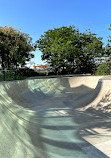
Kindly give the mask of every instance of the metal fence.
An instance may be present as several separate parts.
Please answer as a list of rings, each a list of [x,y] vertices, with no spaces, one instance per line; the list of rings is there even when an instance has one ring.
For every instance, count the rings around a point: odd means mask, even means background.
[[[7,81],[16,80],[16,70],[0,70],[0,81]]]

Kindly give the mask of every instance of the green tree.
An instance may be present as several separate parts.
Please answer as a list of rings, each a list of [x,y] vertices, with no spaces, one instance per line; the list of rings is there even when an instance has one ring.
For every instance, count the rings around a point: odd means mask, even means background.
[[[35,56],[31,53],[30,52],[35,50],[35,48],[33,44],[32,43],[32,38],[27,34],[20,32],[21,31],[12,27],[8,27],[6,26],[4,27],[0,27],[0,53],[1,65],[3,69],[6,68],[16,67],[17,69],[17,66],[22,66],[26,64],[26,61],[30,60],[30,59]]]
[[[110,68],[110,75],[111,73],[111,35],[110,37],[109,35],[107,44],[105,48],[106,57],[110,58],[108,59],[110,62],[109,66]],[[109,29],[110,31],[111,29],[111,23]]]
[[[92,34],[89,29],[87,32],[87,29],[85,33],[79,33],[79,37],[76,48],[77,48],[78,52],[76,55],[76,59],[77,69],[81,74],[81,72],[83,73],[92,72],[95,67],[95,60],[96,58],[100,58],[104,56],[104,47],[103,49],[102,45],[103,47],[102,38],[98,38],[97,39],[96,34]]]
[[[103,62],[105,63],[102,63],[98,66],[96,72],[95,70],[95,75],[110,75],[110,68],[111,62],[106,60],[106,61]]]
[[[55,71],[60,71],[62,68],[63,72],[64,70],[67,65],[67,59],[66,59],[68,51],[67,53],[67,51],[70,44],[70,40],[71,36],[75,34],[76,31],[77,33],[77,31],[74,26],[70,26],[69,28],[67,27],[63,27],[52,30],[48,30],[44,35],[41,35],[41,37],[37,42],[38,47],[41,52],[43,53],[42,56],[42,60],[46,60],[50,65],[51,66],[52,66]]]
[[[96,66],[94,64],[94,62],[95,58],[99,57],[99,58],[104,55],[104,52],[102,46],[103,44],[101,40],[102,40],[102,38],[98,38],[97,39],[96,34],[93,34],[89,31],[84,32],[86,33],[80,33],[78,29],[74,26],[70,26],[68,27],[54,28],[53,30],[49,30],[42,35],[41,35],[40,39],[36,41],[38,49],[42,52],[42,60],[46,60],[53,68],[55,71],[64,72],[76,73],[77,72],[82,73],[91,72],[92,67]]]

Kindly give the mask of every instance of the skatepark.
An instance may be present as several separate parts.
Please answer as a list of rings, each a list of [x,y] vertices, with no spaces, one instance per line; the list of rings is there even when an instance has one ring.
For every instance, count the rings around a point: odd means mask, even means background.
[[[35,78],[18,81],[4,82],[0,82],[0,150],[0,157],[3,158],[110,158],[111,156],[111,89],[111,76],[76,76],[74,77],[51,78],[41,79],[37,79]]]

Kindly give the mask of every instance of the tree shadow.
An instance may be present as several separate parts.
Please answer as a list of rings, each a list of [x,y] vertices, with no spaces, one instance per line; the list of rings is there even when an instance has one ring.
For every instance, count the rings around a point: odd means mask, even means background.
[[[68,77],[63,81],[62,79],[58,80],[54,79],[54,83],[49,78],[47,81],[43,80],[43,83],[35,86],[34,84],[40,84],[41,80],[34,82],[32,87],[30,86],[32,83],[29,84],[28,81],[18,82],[8,85],[4,84],[0,94],[1,104],[1,109],[0,107],[1,115],[1,119],[5,124],[7,128],[10,132],[14,134],[14,139],[13,148],[16,152],[18,150],[23,154],[21,158],[25,158],[28,154],[32,158],[60,158],[65,157],[76,158],[74,157],[83,158],[90,158],[93,154],[92,158],[102,158],[100,157],[109,158],[86,140],[85,141],[84,137],[89,136],[100,136],[99,132],[94,129],[97,128],[102,128],[106,129],[110,131],[111,129],[110,121],[111,115],[108,111],[110,107],[110,92],[103,97],[97,105],[89,107],[83,110],[81,110],[82,107],[86,107],[97,97],[100,90],[101,90],[102,82],[99,82],[98,86],[94,93],[91,88],[87,87],[83,85],[75,88],[71,88],[68,81]],[[38,103],[42,107],[39,109],[30,108],[37,105],[39,97],[42,101]],[[101,105],[107,102],[109,103],[103,109]],[[90,100],[86,101],[89,96],[90,96]],[[23,94],[23,90],[27,92]],[[87,92],[84,94],[83,92]],[[91,151],[87,150],[91,149]]]

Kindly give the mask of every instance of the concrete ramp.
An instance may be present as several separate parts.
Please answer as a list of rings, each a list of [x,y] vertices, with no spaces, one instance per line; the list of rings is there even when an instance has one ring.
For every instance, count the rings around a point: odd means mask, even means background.
[[[107,78],[91,76],[80,76],[82,77],[59,78],[37,79],[32,79],[20,81],[6,82],[1,82],[0,85],[0,152],[0,158],[107,158],[111,157],[111,153],[108,149],[111,148],[110,142],[111,122],[111,114],[110,110],[111,96],[111,82],[110,77]],[[106,152],[105,148],[107,148],[107,152]]]

